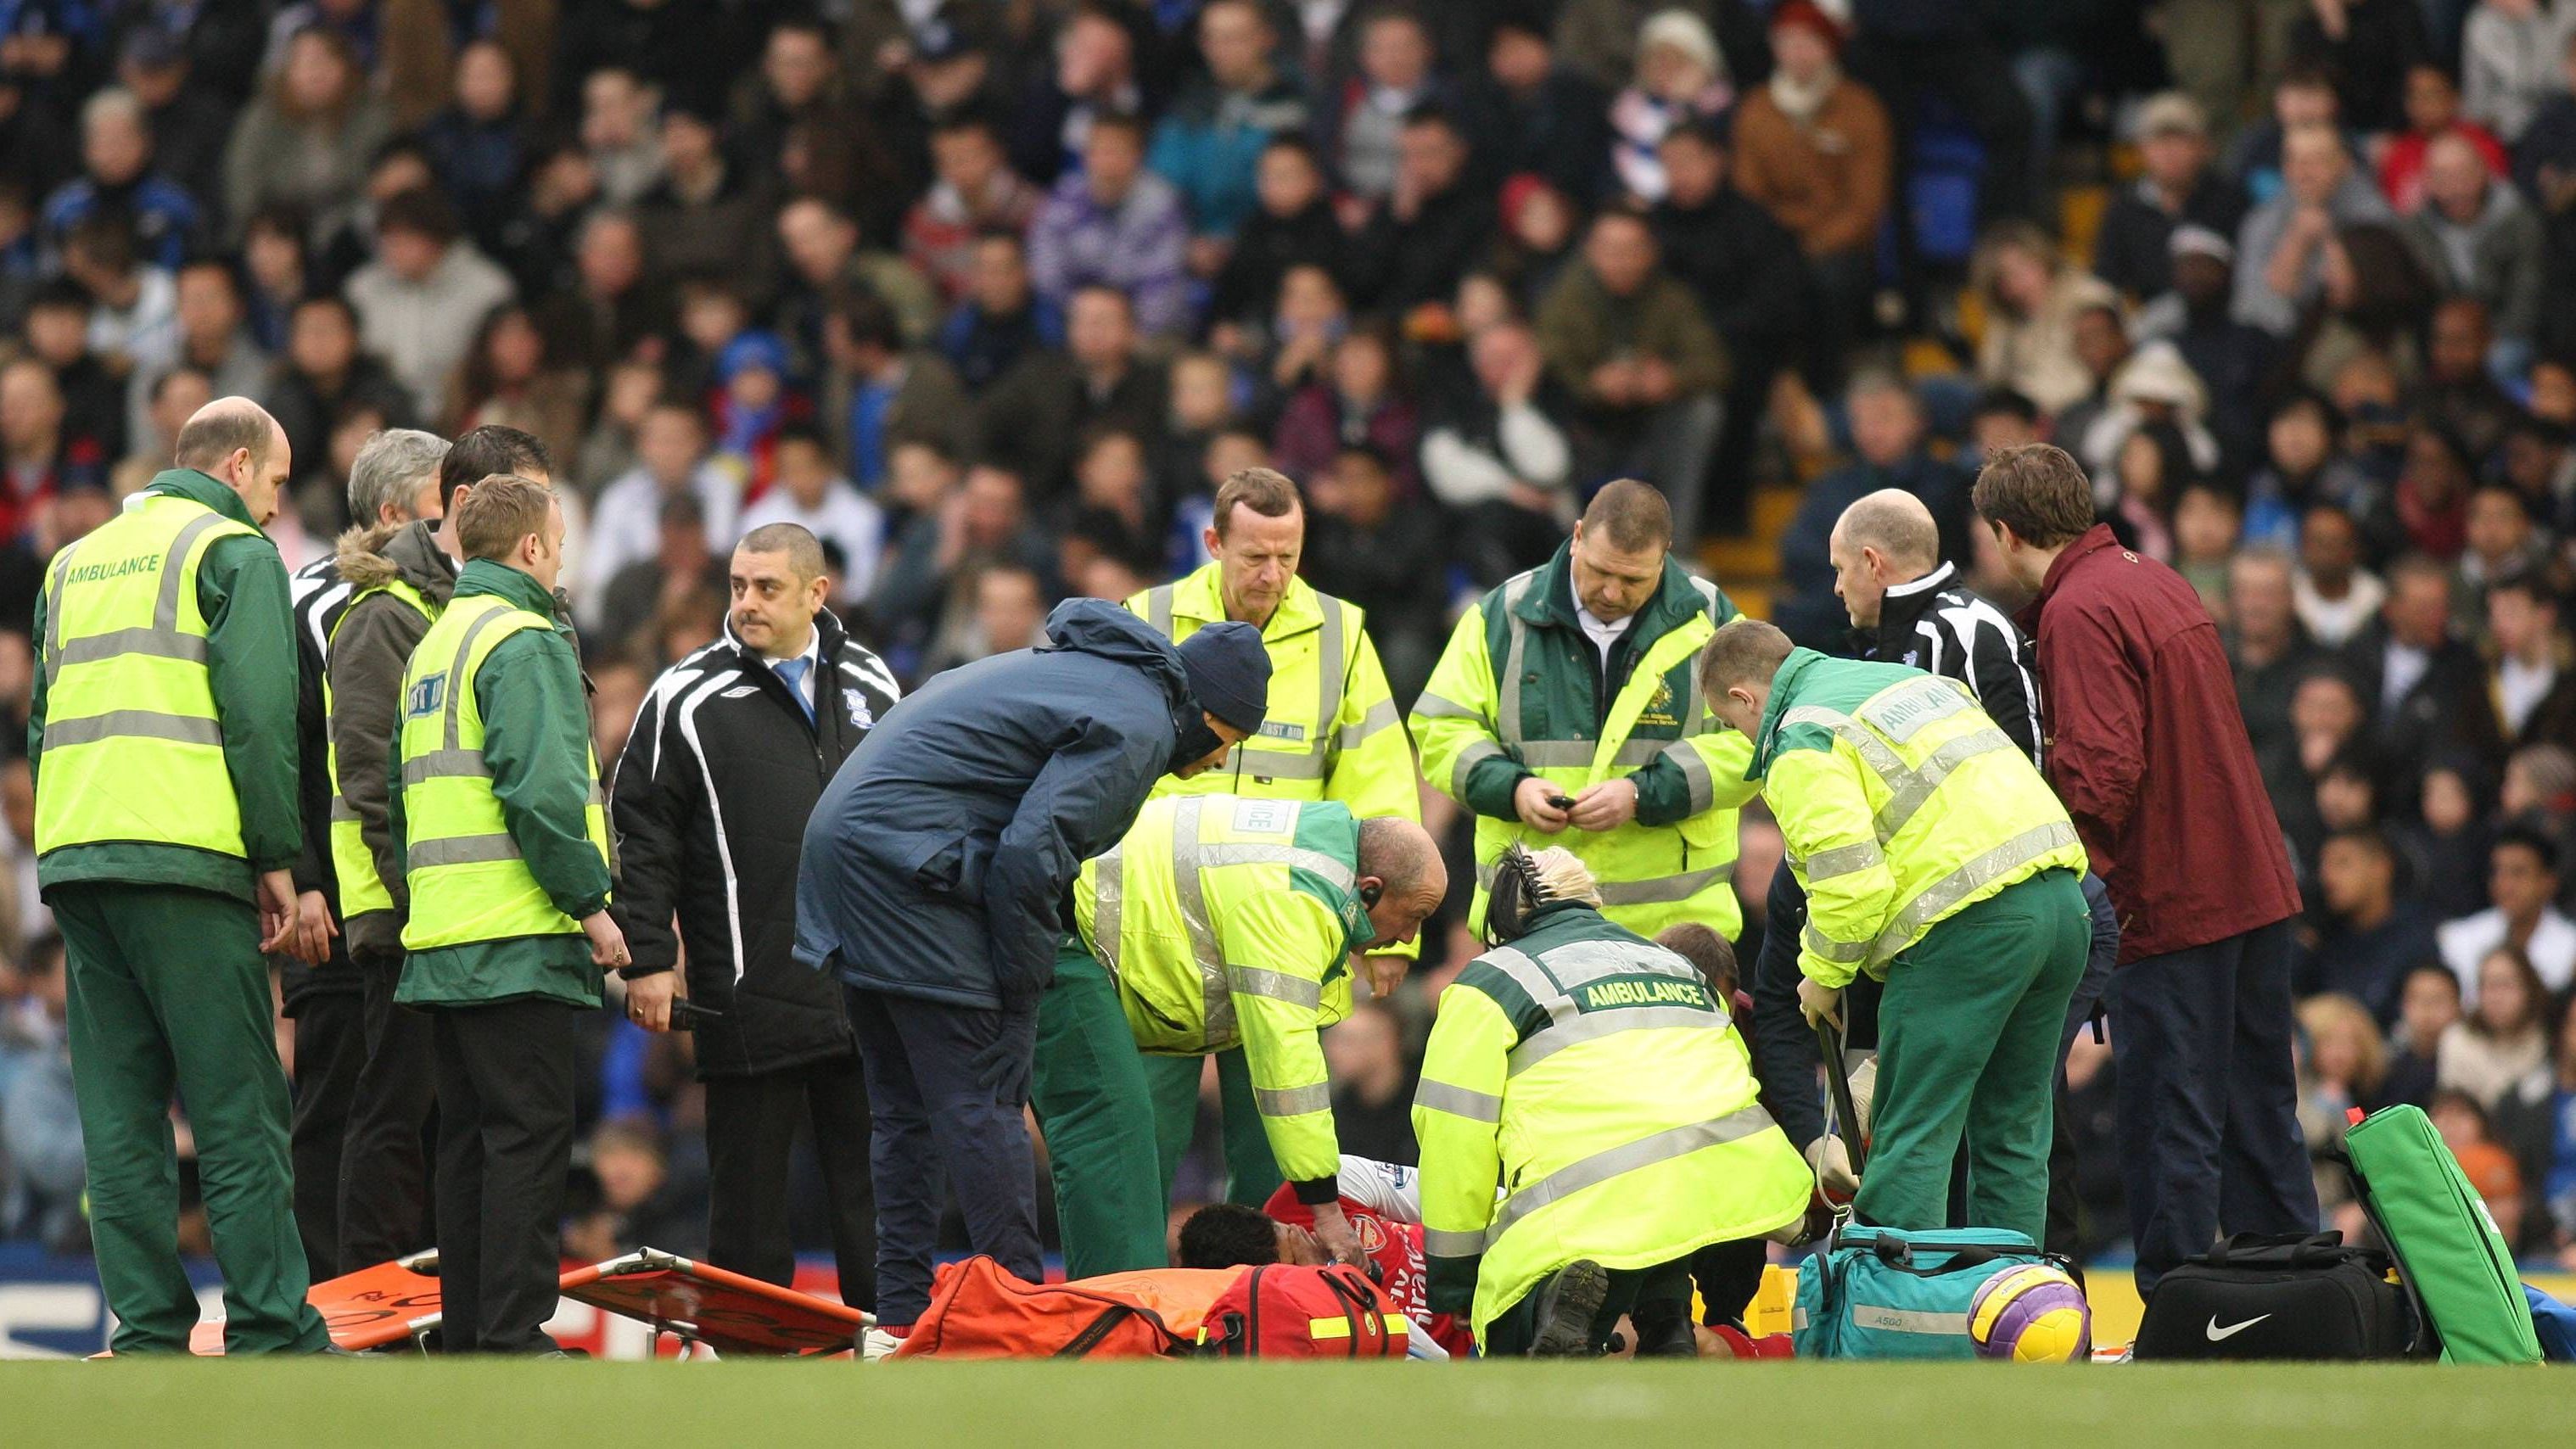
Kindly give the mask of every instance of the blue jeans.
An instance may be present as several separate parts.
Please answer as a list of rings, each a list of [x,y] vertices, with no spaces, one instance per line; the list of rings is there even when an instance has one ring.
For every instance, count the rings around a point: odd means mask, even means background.
[[[2283,921],[2207,944],[2134,961],[2115,972],[2109,990],[2123,1184],[2137,1251],[2136,1279],[2142,1294],[2172,1267],[2207,1251],[2222,1234],[2313,1232],[2319,1215],[2298,1115],[2293,1060],[2292,923]]]

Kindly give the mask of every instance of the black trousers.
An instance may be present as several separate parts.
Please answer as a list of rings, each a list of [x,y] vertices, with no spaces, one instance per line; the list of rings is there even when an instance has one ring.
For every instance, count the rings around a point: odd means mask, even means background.
[[[348,1110],[347,1137],[336,1175],[339,1229],[338,1259],[349,1272],[420,1250],[432,1240],[428,1158],[424,1137],[437,1102],[430,1016],[393,1004],[402,966],[399,956],[391,962],[363,961],[357,965],[364,988],[365,1059],[356,1076]]]
[[[436,1182],[444,1347],[448,1353],[534,1353],[556,1347],[541,1328],[556,1310],[561,1232],[575,1116],[576,1010],[560,1002],[524,998],[483,1006],[429,1012],[441,1115]]]
[[[779,1285],[791,1284],[795,1265],[787,1189],[797,1135],[809,1125],[829,1205],[829,1225],[844,1303],[872,1309],[875,1301],[875,1210],[868,1165],[871,1125],[862,1068],[855,1056],[747,1076],[708,1078],[704,1084],[711,1180],[708,1260],[716,1265]]]
[[[2296,1114],[2291,922],[2284,921],[2205,945],[2133,961],[2116,972],[2107,999],[2111,1018],[2123,1184],[2137,1251],[2136,1279],[2143,1295],[2164,1272],[2207,1250],[2221,1234],[2311,1232],[2318,1223],[2314,1181]]]
[[[877,1192],[878,1317],[889,1326],[909,1326],[927,1309],[941,1214],[952,1182],[974,1252],[992,1255],[1003,1269],[1032,1282],[1041,1277],[1034,1156],[1024,1119],[1033,1059],[1036,1013],[967,1008],[851,988],[846,993],[872,1113],[871,1165]]]
[[[312,1281],[321,1282],[348,1270],[339,1255],[341,1233],[338,1191],[346,1127],[364,1048],[363,1002],[353,991],[311,991],[298,1001],[294,1018],[295,1075],[291,1143],[296,1223]],[[337,962],[321,969],[345,972],[355,968]]]
[[[1591,1326],[1592,1347],[1597,1353],[1610,1351],[1618,1319],[1627,1315],[1642,1335],[1650,1322],[1666,1332],[1677,1322],[1686,1333],[1692,1284],[1690,1260],[1686,1258],[1649,1268],[1607,1271],[1607,1292]],[[1499,1314],[1488,1326],[1479,1348],[1485,1357],[1511,1357],[1525,1355],[1543,1327],[1536,1311],[1551,1278],[1542,1279],[1527,1295]]]

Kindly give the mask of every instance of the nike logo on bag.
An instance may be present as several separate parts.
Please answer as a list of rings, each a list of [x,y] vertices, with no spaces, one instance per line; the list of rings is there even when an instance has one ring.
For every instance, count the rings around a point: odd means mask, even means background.
[[[2210,1319],[2206,1328],[2206,1336],[2209,1342],[2220,1342],[2274,1316],[2268,1313],[2222,1328],[2218,1325],[2214,1314]]]

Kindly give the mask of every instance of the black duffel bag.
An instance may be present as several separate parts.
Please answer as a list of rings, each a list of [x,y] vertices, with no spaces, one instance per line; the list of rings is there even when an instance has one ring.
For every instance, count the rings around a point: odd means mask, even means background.
[[[2343,1245],[2339,1231],[2308,1235],[2271,1236],[2244,1233],[2165,1274],[2150,1292],[2133,1350],[2137,1360],[2357,1360],[2405,1356],[2413,1339],[2413,1315],[2404,1290],[2388,1278],[2392,1260],[2379,1250]]]

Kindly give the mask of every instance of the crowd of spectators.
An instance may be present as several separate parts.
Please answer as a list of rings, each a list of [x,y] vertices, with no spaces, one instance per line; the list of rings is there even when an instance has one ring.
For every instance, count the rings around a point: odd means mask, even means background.
[[[2576,487],[2576,0],[1492,0],[485,0],[26,0],[0,10],[0,711],[24,712],[30,613],[45,561],[163,467],[177,424],[212,396],[248,394],[279,417],[294,450],[294,503],[272,530],[291,569],[329,549],[357,444],[386,425],[524,427],[553,452],[604,762],[613,759],[653,672],[724,628],[724,558],[745,529],[795,520],[826,540],[836,610],[908,680],[1033,641],[1054,599],[1123,596],[1196,565],[1213,480],[1270,464],[1306,489],[1306,577],[1364,608],[1401,703],[1420,688],[1459,601],[1547,557],[1591,488],[1629,473],[1668,491],[1684,542],[1744,528],[1759,489],[1799,489],[1768,611],[1805,644],[1845,647],[1825,538],[1845,504],[1889,485],[1923,497],[1973,581],[2012,602],[1965,501],[1983,450],[2046,437],[2078,454],[2123,541],[2184,571],[2225,627],[2247,723],[2308,898],[2304,1073],[2320,1153],[2352,1104],[2428,1103],[2522,1249],[2547,1257],[2576,1243],[2576,1029],[2560,1030],[2576,963],[2576,679],[2566,619]],[[78,1156],[64,1056],[61,950],[35,897],[24,762],[8,765],[0,943],[0,1236],[77,1241]],[[601,1016],[583,1114],[596,1127],[579,1241],[686,1247],[704,1172],[683,1046]],[[1405,1160],[1411,1063],[1435,988],[1470,947],[1451,921],[1411,986],[1331,1036],[1345,1145]],[[1775,843],[1755,812],[1737,884],[1757,932]],[[2084,1136],[2100,1225],[2119,1222],[2107,1131]],[[2082,1048],[2071,1066],[2079,1111],[2107,1101],[2108,1053]]]

